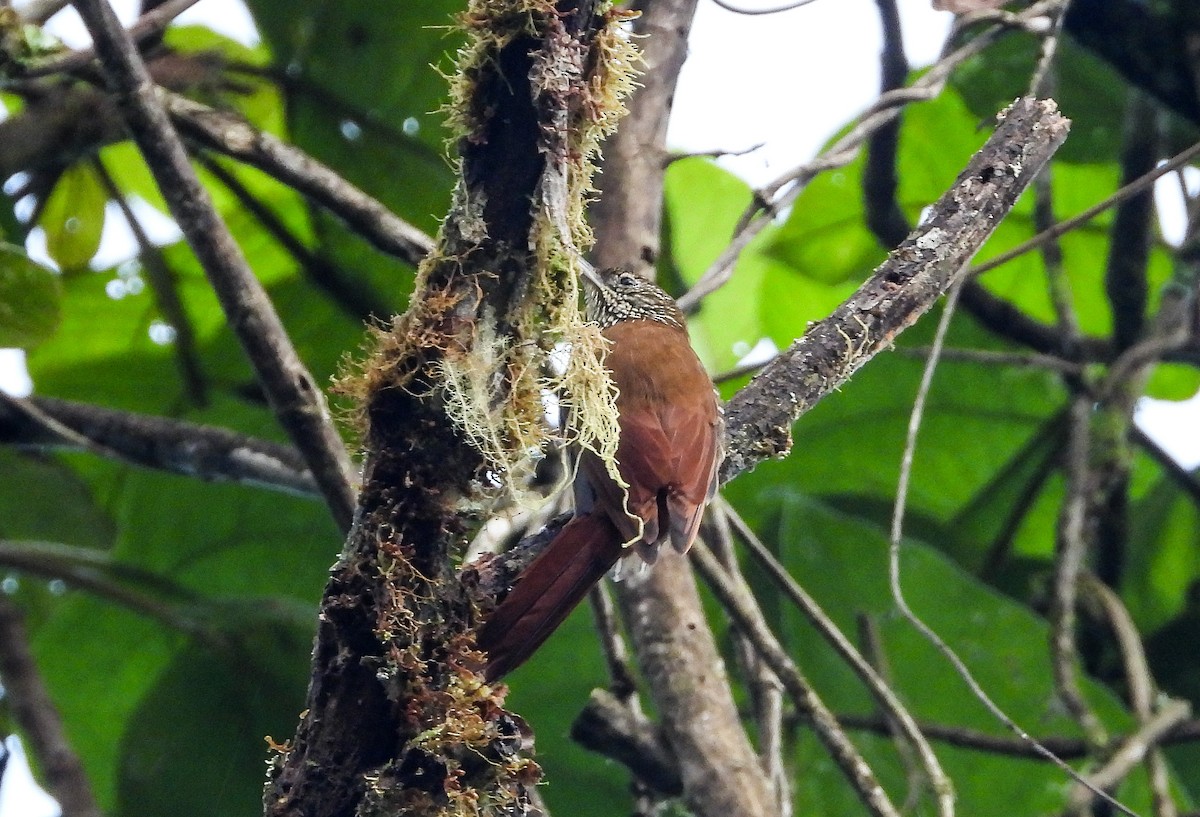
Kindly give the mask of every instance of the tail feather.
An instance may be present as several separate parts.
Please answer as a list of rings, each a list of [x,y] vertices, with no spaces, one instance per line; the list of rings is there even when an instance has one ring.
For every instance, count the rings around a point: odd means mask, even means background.
[[[486,621],[478,634],[478,646],[489,654],[484,676],[490,683],[523,663],[554,631],[587,593],[618,560],[623,552],[621,534],[604,513],[589,514],[574,517],[543,552],[529,564],[519,577],[514,588]]]

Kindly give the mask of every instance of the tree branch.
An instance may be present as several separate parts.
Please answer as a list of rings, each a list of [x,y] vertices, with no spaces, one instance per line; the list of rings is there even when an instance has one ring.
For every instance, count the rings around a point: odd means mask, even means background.
[[[871,769],[808,681],[788,656],[770,630],[761,614],[754,605],[749,589],[723,570],[707,546],[697,541],[691,551],[692,558],[708,584],[734,622],[779,679],[798,710],[812,726],[818,738],[852,784],[856,792],[869,811],[878,817],[898,817],[899,813]]]
[[[952,188],[935,203],[923,224],[904,242],[857,292],[828,318],[812,326],[804,336],[773,361],[729,402],[726,412],[728,453],[720,475],[725,482],[766,458],[786,454],[791,445],[790,425],[827,393],[840,385],[867,360],[892,343],[896,335],[914,322],[962,274],[967,263],[1066,136],[1068,124],[1052,102],[1024,98],[1007,110],[995,133],[969,163]]]
[[[213,208],[210,197],[198,181],[177,134],[170,125],[161,100],[128,33],[122,29],[107,0],[76,0],[75,5],[93,38],[97,53],[132,135],[141,150],[177,222],[209,278],[232,327],[256,371],[279,422],[306,459],[338,525],[348,530],[353,512],[352,466],[343,444],[331,420],[321,390],[298,357],[263,288],[253,274],[227,228]]]
[[[548,315],[569,329],[578,318],[572,261],[587,240],[577,210],[591,177],[589,162],[629,80],[623,13],[595,0],[473,3],[451,95],[462,171],[434,250],[422,261],[409,311],[372,333],[372,348],[353,387],[360,403],[366,464],[356,520],[321,601],[308,695],[296,736],[272,762],[264,802],[267,817],[343,817],[381,814],[529,814],[540,770],[527,756],[527,729],[502,707],[504,686],[481,683],[482,658],[473,639],[480,610],[453,562],[494,502],[497,467],[476,438],[487,411],[517,412],[526,426],[545,409],[535,373],[543,371]],[[515,451],[527,452],[507,426],[495,432]],[[251,131],[242,130],[248,147],[262,144]],[[480,379],[486,386],[481,397],[470,390]]]
[[[0,677],[15,720],[44,771],[48,791],[58,800],[64,817],[102,817],[81,762],[67,739],[60,716],[39,673],[30,649],[21,610],[0,592]]]
[[[616,761],[627,767],[640,780],[666,796],[678,796],[684,793],[679,761],[670,747],[651,723],[644,718],[636,718],[626,705],[609,692],[602,690],[594,690],[587,704],[572,724],[571,737],[582,746]]]
[[[303,151],[255,128],[235,113],[216,110],[175,94],[163,94],[163,103],[180,132],[204,146],[257,168],[323,206],[380,250],[415,266],[434,248],[433,240],[418,229],[394,214],[382,204]]]
[[[199,1],[197,0],[168,0],[140,17],[128,30],[128,37],[135,43],[139,44],[162,33],[175,18]],[[65,53],[34,62],[26,66],[20,75],[27,78],[33,78],[77,70],[88,65],[97,55],[95,47],[89,47]],[[44,12],[38,10],[34,16],[41,16]]]
[[[211,481],[229,481],[312,497],[321,495],[296,449],[221,428],[44,397],[21,399],[0,394],[0,443],[20,448],[87,451],[136,465]]]

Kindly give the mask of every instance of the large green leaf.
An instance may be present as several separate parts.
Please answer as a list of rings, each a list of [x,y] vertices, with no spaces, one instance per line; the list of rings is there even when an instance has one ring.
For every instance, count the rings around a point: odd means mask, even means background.
[[[207,796],[189,800],[196,813],[246,813],[262,783],[263,735],[289,736],[302,701],[316,603],[341,539],[323,503],[231,485],[209,484],[152,471],[123,469],[120,479],[84,477],[112,514],[108,537],[116,563],[156,576],[163,584],[138,588],[184,630],[154,621],[74,592],[42,603],[37,635],[41,667],[62,684],[53,690],[103,803],[120,815],[149,814],[191,777],[210,785]],[[262,433],[272,420],[260,409],[225,398],[190,419]],[[173,747],[194,747],[186,764],[171,764]],[[93,671],[81,682],[79,661],[93,661]],[[89,495],[76,484],[73,490],[81,503]]]
[[[713,371],[723,371],[734,365],[764,339],[782,347],[804,332],[808,322],[823,317],[852,291],[853,285],[841,280],[829,281],[797,273],[796,267],[771,253],[778,231],[770,226],[739,255],[733,275],[725,285],[704,299],[698,312],[689,322],[693,344]],[[665,195],[665,213],[668,223],[669,257],[686,282],[694,283],[721,254],[752,195],[747,184],[709,161],[695,158],[673,162],[667,173]],[[703,200],[706,206],[697,208],[693,203]]]
[[[37,631],[35,643],[37,660],[66,726],[67,737],[84,764],[101,809],[110,809],[114,802],[121,757],[117,750],[142,695],[151,688],[182,642],[180,636],[165,631],[145,617],[74,590],[58,600],[56,610]]]
[[[1092,163],[1113,162],[1117,156],[1123,131],[1127,86],[1109,65],[1082,48],[1069,38],[1063,38],[1054,63],[1056,86],[1051,94],[1072,123],[1070,136],[1056,155],[1057,162]],[[1013,30],[981,54],[967,61],[953,76],[951,84],[964,98],[973,114],[980,120],[989,120],[999,109],[1028,92],[1028,81],[1041,51],[1041,42],[1037,37]]]
[[[61,285],[57,274],[29,258],[21,248],[0,241],[0,347],[30,348],[53,334],[61,319]]]
[[[253,639],[219,654],[199,647],[180,651],[139,702],[122,740],[117,801],[114,813],[123,817],[158,817],[162,815],[248,817],[262,813],[263,761],[267,754],[267,736],[281,742],[291,735],[304,698],[308,649],[312,638],[311,628],[290,630],[280,626],[261,627]]]

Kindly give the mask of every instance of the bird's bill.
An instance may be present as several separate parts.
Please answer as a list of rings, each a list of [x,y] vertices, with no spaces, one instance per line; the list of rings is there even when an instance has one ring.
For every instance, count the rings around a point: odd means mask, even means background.
[[[581,278],[586,282],[598,288],[605,288],[605,284],[600,276],[599,272],[589,263],[585,260],[579,259],[579,270]]]

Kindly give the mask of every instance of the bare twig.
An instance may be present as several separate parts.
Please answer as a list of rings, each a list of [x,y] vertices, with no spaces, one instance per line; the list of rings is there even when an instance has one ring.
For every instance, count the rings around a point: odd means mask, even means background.
[[[13,602],[0,593],[0,678],[15,719],[44,772],[48,790],[59,803],[64,817],[102,817],[82,764],[67,738],[62,721],[38,670],[31,651],[21,611]]]
[[[175,218],[210,279],[230,323],[257,372],[277,418],[306,459],[340,529],[348,530],[353,513],[352,464],[328,414],[323,394],[295,352],[260,283],[253,274],[227,228],[213,208],[210,197],[198,181],[177,134],[170,125],[160,99],[128,33],[122,29],[107,0],[76,0],[75,5],[93,37],[98,55],[133,136],[142,151]]]
[[[637,685],[628,648],[619,630],[615,605],[603,582],[592,589],[589,598],[597,630],[599,634],[609,674],[609,691],[621,702],[628,704],[636,697]]]
[[[360,321],[387,318],[394,310],[371,287],[367,280],[353,280],[340,269],[303,243],[274,211],[250,191],[232,171],[207,153],[200,153],[195,157],[197,162],[233,194],[239,202],[295,261],[310,280],[333,300],[348,315]]]
[[[748,638],[779,679],[798,710],[811,724],[817,736],[849,781],[860,799],[870,812],[878,817],[899,817],[899,813],[871,769],[808,681],[788,656],[770,630],[753,600],[753,594],[737,577],[727,572],[703,542],[697,540],[690,552],[692,561],[739,630]]]
[[[235,113],[216,110],[177,95],[165,94],[162,101],[173,121],[183,134],[204,146],[257,168],[295,189],[327,209],[379,249],[415,266],[432,250],[433,239],[394,214],[381,203],[345,180],[334,171],[297,148],[255,128]]]
[[[127,608],[167,627],[197,638],[214,646],[220,644],[220,638],[195,617],[160,599],[158,595],[126,583],[130,582],[169,594],[184,601],[195,602],[196,596],[184,588],[157,575],[118,563],[108,552],[57,543],[26,540],[0,540],[0,565],[50,580],[61,580],[68,586],[89,591],[98,597]]]
[[[630,710],[626,703],[607,691],[597,689],[593,691],[587,704],[572,724],[571,737],[582,746],[623,764],[639,779],[664,795],[675,796],[682,794],[683,788],[678,761],[670,747],[651,723],[643,717],[639,718]]]
[[[1023,738],[987,734],[976,730],[929,722],[918,722],[919,730],[931,740],[960,748],[1008,757],[1047,761],[1048,757]],[[1094,749],[1084,739],[1062,736],[1043,736],[1035,740],[1055,757],[1066,759],[1079,759],[1089,757]],[[883,735],[891,734],[889,722],[880,715],[847,715],[838,716],[839,722],[848,729],[864,730]],[[1182,723],[1169,731],[1161,740],[1161,745],[1175,745],[1200,741],[1200,720],[1193,719]]]
[[[975,696],[994,717],[1020,738],[1027,741],[1044,757],[1053,763],[1071,778],[1131,817],[1137,817],[1133,812],[1106,793],[1091,784],[1061,759],[1039,743],[1006,714],[983,689],[959,655],[931,628],[911,610],[903,593],[900,576],[900,551],[903,533],[903,520],[917,436],[932,378],[959,292],[956,288],[951,292],[936,331],[932,352],[923,373],[916,397],[907,432],[891,526],[889,562],[889,583],[893,599],[904,618],[916,629],[948,660]]]
[[[1081,334],[1073,303],[1069,280],[1064,270],[1061,246],[1056,240],[1050,240],[1041,248],[1051,300],[1057,319],[1060,349],[1067,357],[1073,359],[1078,355],[1078,345]],[[1057,80],[1054,63],[1069,1],[1065,0],[1057,11],[1051,30],[1042,39],[1040,56],[1029,86],[1031,95],[1041,97],[1055,97]],[[1037,232],[1044,232],[1054,225],[1052,182],[1053,165],[1048,165],[1034,182],[1034,227]]]
[[[954,810],[954,796],[953,785],[913,718],[894,691],[854,646],[814,599],[795,581],[732,506],[720,499],[722,509],[727,515],[738,535],[772,580],[862,681],[890,722],[895,724],[898,733],[915,751],[938,799],[939,814],[952,814]]]
[[[764,771],[774,787],[777,805],[781,817],[789,817],[792,809],[791,789],[783,760],[783,687],[776,676],[737,627],[731,629],[738,664],[751,694],[757,732],[758,752]],[[737,558],[725,503],[719,503],[709,509],[706,520],[705,534],[712,550],[726,571],[745,582]]]
[[[882,95],[854,126],[817,158],[792,170],[756,191],[753,202],[744,214],[729,245],[688,292],[680,300],[681,307],[687,310],[728,281],[737,258],[754,237],[771,223],[776,215],[792,203],[810,180],[822,171],[847,164],[857,155],[858,148],[875,131],[898,116],[902,105],[935,97],[955,67],[984,50],[1000,36],[1006,26],[997,25],[981,33],[962,47],[943,58],[910,87],[896,89]],[[1040,17],[1049,9],[1057,7],[1061,0],[1041,0],[1019,14],[1020,19]]]
[[[946,347],[941,350],[941,360],[948,362],[959,362],[974,363],[991,366],[1006,366],[1042,369],[1076,377],[1080,376],[1084,370],[1084,365],[1053,355],[1034,353],[1006,352],[984,349]],[[897,347],[896,353],[905,356],[927,358],[931,352],[931,346]]]
[[[1075,813],[1081,813],[1096,790],[1105,790],[1113,788],[1133,770],[1162,739],[1164,735],[1188,718],[1190,714],[1190,705],[1187,701],[1173,700],[1161,708],[1134,733],[1123,740],[1103,766],[1087,775],[1085,781],[1072,792],[1069,810]]]
[[[1108,197],[1075,216],[1060,222],[1013,248],[973,267],[970,272],[974,276],[993,269],[1039,247],[1045,242],[1053,240],[1088,222],[1128,198],[1151,188],[1158,178],[1187,165],[1200,153],[1200,141],[1185,149],[1143,176],[1123,186]]]
[[[1047,13],[1054,21],[1041,39],[1041,49],[1037,63],[1029,84],[1029,94],[1038,97],[1053,97],[1053,65],[1057,52],[1070,0],[1062,0],[1056,9],[1047,9]]]
[[[128,29],[128,37],[135,43],[141,43],[163,32],[174,18],[195,4],[199,0],[168,0],[142,16]],[[95,47],[89,47],[48,58],[27,65],[22,73],[23,77],[32,78],[72,71],[84,67],[98,56]]]
[[[1061,348],[1067,358],[1074,359],[1081,333],[1072,298],[1069,280],[1064,270],[1061,246],[1057,240],[1049,240],[1040,248],[1046,272],[1049,292],[1056,316]],[[1037,232],[1045,232],[1053,226],[1052,165],[1048,165],[1035,181],[1034,225]]]
[[[1123,602],[1115,592],[1092,574],[1084,574],[1081,578],[1081,590],[1099,607],[1109,624],[1121,653],[1130,704],[1142,727],[1146,727],[1153,719],[1156,707],[1160,708],[1155,684],[1149,668],[1140,634]],[[1161,750],[1161,740],[1169,731],[1159,737],[1159,744],[1150,746],[1146,753],[1146,762],[1156,817],[1176,817],[1177,808],[1170,792],[1169,773],[1165,757]]]
[[[22,20],[35,25],[42,25],[69,4],[69,0],[33,0],[21,8]]]
[[[911,814],[918,804],[927,781],[921,762],[903,733],[903,727],[892,714],[885,710],[881,713],[888,726],[888,731],[905,772],[908,788],[902,808],[902,813]],[[889,687],[893,685],[893,678],[880,632],[875,620],[868,613],[860,612],[856,615],[859,639],[863,656],[875,672]]]
[[[160,250],[150,240],[128,201],[118,187],[98,154],[93,160],[93,164],[109,198],[117,204],[138,245],[140,259],[160,314],[176,332],[172,346],[181,378],[188,396],[195,405],[204,406],[208,403],[206,379],[199,360],[192,323],[185,310],[179,294],[176,280],[168,268]]]
[[[675,162],[691,158],[719,158],[727,156],[743,156],[763,148],[766,143],[758,143],[738,150],[724,149],[716,149],[705,151],[679,152],[673,152],[666,157],[665,167]]]
[[[43,397],[21,399],[0,395],[0,444],[32,449],[81,450],[133,464],[213,481],[230,481],[311,497],[319,496],[316,485],[297,451],[291,447],[259,439],[225,429]]]
[[[1170,454],[1155,442],[1135,424],[1130,429],[1130,440],[1141,447],[1149,456],[1155,460],[1177,486],[1187,494],[1195,504],[1200,504],[1200,482]]]
[[[714,4],[723,9],[732,13],[748,16],[770,15],[788,11],[805,6],[816,0],[795,0],[787,4],[766,9],[748,9],[741,7],[735,6],[725,0],[711,0]]]
[[[1094,534],[1090,500],[1094,490],[1091,468],[1091,429],[1093,398],[1084,392],[1074,397],[1070,408],[1066,462],[1067,495],[1061,509],[1058,524],[1053,594],[1050,617],[1051,633],[1050,640],[1053,675],[1059,697],[1094,746],[1101,747],[1108,740],[1103,725],[1087,703],[1079,683],[1079,659],[1076,643],[1078,581],[1084,558]]]

